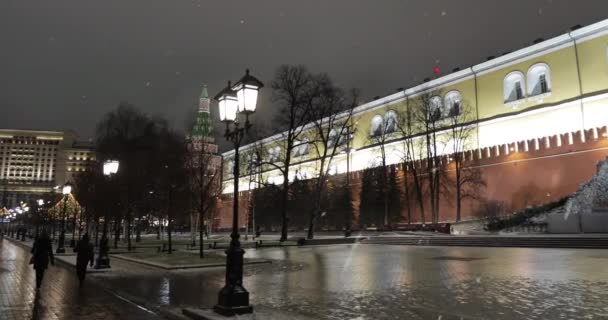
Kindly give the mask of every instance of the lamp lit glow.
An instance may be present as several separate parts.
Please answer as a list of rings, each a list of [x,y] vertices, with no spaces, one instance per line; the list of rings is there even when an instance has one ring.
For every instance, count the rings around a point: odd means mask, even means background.
[[[65,195],[67,195],[71,193],[72,191],[72,187],[70,183],[66,183],[63,187],[62,189],[62,193]]]
[[[108,160],[104,162],[103,167],[103,174],[107,176],[117,173],[119,168],[119,161],[117,160]]]
[[[238,112],[247,114],[255,112],[257,104],[258,95],[259,89],[263,87],[263,83],[254,77],[249,74],[249,69],[247,69],[245,76],[238,81],[232,88],[236,93],[238,102]]]
[[[228,82],[228,86],[221,91],[214,99],[218,101],[220,121],[229,123],[230,122],[235,122],[237,114],[238,108],[238,101],[236,93],[231,89],[231,84],[232,83]]]
[[[44,204],[44,200],[42,199],[38,199],[37,202],[39,206],[43,206]]]

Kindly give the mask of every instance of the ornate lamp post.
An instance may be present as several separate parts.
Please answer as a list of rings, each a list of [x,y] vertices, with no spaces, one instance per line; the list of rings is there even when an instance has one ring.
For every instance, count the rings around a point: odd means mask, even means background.
[[[71,195],[72,188],[70,183],[66,183],[62,188],[63,200],[62,224],[62,228],[58,243],[58,246],[56,250],[56,253],[65,253],[64,242],[65,244],[65,231],[66,215],[66,211],[67,203],[70,193]]]
[[[245,135],[251,127],[248,117],[256,108],[259,89],[263,87],[262,82],[249,74],[247,69],[245,76],[233,86],[228,81],[228,86],[214,97],[218,101],[220,120],[226,124],[225,138],[233,143],[235,152],[233,174],[234,187],[233,210],[233,220],[230,247],[226,250],[227,257],[225,286],[218,293],[218,302],[214,307],[214,312],[227,316],[238,314],[253,313],[253,308],[249,304],[249,292],[242,286],[243,268],[243,256],[245,252],[241,247],[239,241],[238,204],[239,150],[240,145]],[[237,117],[238,113],[246,116],[245,123],[241,127]]]
[[[104,225],[102,235],[99,246],[99,252],[97,260],[96,259],[95,269],[110,268],[110,260],[108,254],[109,250],[109,246],[108,242],[107,233],[109,218],[106,209],[106,213],[104,217]],[[119,160],[106,160],[103,165],[103,174],[111,180],[114,175],[117,174],[119,167]]]

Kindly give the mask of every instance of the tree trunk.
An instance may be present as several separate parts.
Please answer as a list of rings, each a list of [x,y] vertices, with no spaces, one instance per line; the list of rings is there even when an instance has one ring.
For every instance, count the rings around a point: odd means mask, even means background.
[[[168,223],[167,228],[168,234],[168,254],[172,254],[172,233],[171,235],[172,229],[172,187],[170,187],[169,190],[168,209],[167,213],[168,217]]]
[[[307,239],[313,239],[314,237],[314,222],[316,217],[318,213],[319,212],[315,209],[311,214],[309,219],[309,223],[307,235]]]
[[[98,246],[98,242],[99,226],[99,217],[97,217],[95,221],[95,246]]]
[[[190,216],[190,233],[191,247],[193,247],[193,249],[196,245],[196,236],[197,226],[196,224],[198,220],[196,215],[194,211],[193,210]]]
[[[461,182],[461,174],[461,170],[459,160],[456,160],[455,164],[456,168],[456,206],[457,204],[456,220],[458,223],[461,219],[461,187],[462,189]]]
[[[283,188],[282,193],[282,202],[281,215],[282,221],[281,234],[280,241],[282,242],[287,240],[288,232],[288,226],[287,207],[289,188],[289,182],[287,174],[284,174]]]
[[[118,243],[120,235],[120,221],[116,221],[115,219],[114,226],[115,231],[114,240],[114,248],[117,249],[118,247]]]
[[[204,216],[201,211],[198,216],[199,224],[198,226],[199,230],[199,254],[200,258],[204,258]]]
[[[128,249],[128,251],[131,251],[132,249],[131,234],[131,210],[129,207],[127,210],[126,233]]]
[[[408,174],[407,170],[404,170],[403,173],[405,197],[406,201],[407,209],[407,214],[408,224],[411,224],[411,207],[410,202],[409,187],[409,183]]]

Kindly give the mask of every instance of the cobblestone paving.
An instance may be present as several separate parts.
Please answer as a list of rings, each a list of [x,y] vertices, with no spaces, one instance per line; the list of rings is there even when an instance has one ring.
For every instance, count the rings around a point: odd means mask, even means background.
[[[42,287],[37,295],[35,288],[35,274],[32,266],[28,264],[30,255],[26,250],[11,243],[7,240],[0,240],[0,319],[5,320],[38,319],[81,319],[85,320],[92,319],[160,319],[157,315],[144,310],[95,284],[95,279],[88,279],[83,288],[79,288],[77,279],[74,271],[60,266],[56,267],[50,266],[45,275]]]

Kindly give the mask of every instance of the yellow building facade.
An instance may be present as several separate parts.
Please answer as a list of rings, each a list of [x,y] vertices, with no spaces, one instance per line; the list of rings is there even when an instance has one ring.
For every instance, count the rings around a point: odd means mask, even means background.
[[[594,24],[574,30],[556,37],[429,81],[356,107],[351,119],[354,130],[351,142],[350,164],[346,164],[346,152],[339,155],[333,160],[335,173],[343,173],[347,170],[358,171],[378,164],[378,150],[370,136],[378,122],[383,123],[393,116],[388,113],[399,114],[421,95],[431,93],[438,97],[440,108],[447,108],[455,103],[470,111],[473,116],[468,126],[472,126],[472,133],[465,149],[476,150],[602,127],[608,125],[608,19]],[[295,151],[293,169],[290,178],[314,178],[316,162],[312,148]],[[268,160],[280,161],[283,134],[278,134],[242,147],[241,154],[246,158],[252,150],[261,146],[267,150],[266,157],[277,158]],[[403,136],[394,131],[385,144],[388,164],[396,164],[403,161]],[[232,167],[234,151],[223,153],[224,165],[224,193],[232,192]],[[263,180],[280,185],[282,181],[280,173],[268,166],[262,170]],[[247,159],[240,160],[244,165],[240,182],[241,190],[247,190],[254,187],[246,169]],[[443,142],[445,130],[439,127],[438,135]],[[523,144],[524,148],[538,148],[538,139],[535,145]],[[437,152],[449,153],[449,148],[445,147]]]

